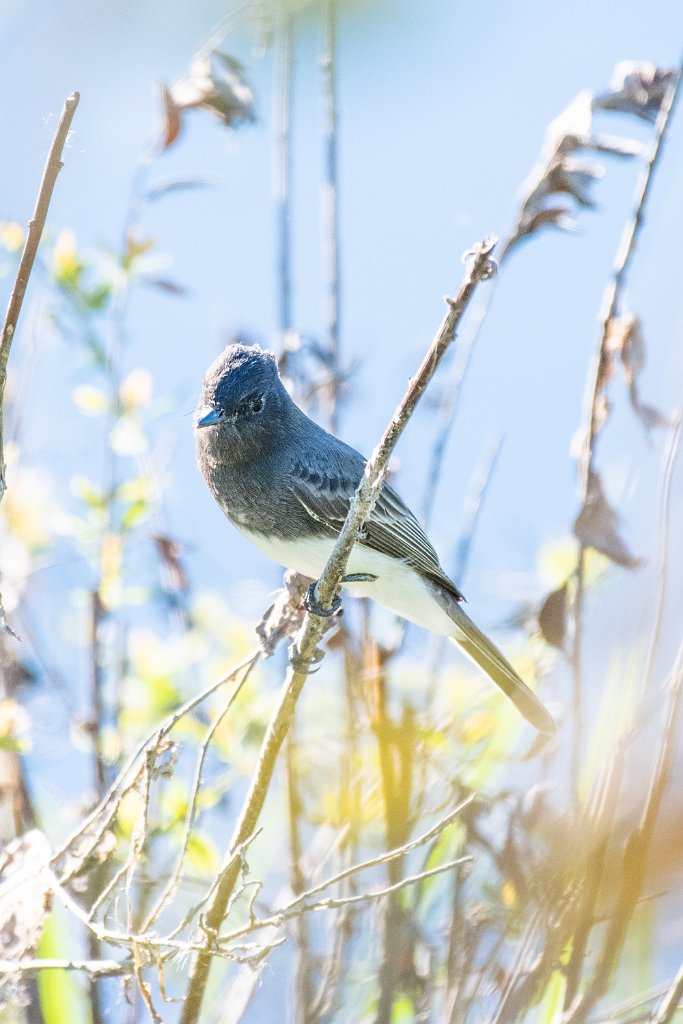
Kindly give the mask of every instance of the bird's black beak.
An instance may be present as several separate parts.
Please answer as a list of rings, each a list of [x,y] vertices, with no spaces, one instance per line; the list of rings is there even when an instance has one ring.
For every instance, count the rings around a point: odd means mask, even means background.
[[[198,427],[206,427],[217,424],[221,421],[222,418],[220,413],[214,406],[198,420],[196,426]]]

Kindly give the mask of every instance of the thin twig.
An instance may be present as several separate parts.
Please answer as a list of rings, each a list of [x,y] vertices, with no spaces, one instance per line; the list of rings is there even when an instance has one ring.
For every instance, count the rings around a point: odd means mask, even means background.
[[[62,154],[80,97],[75,91],[65,102],[45,165],[32,218],[29,222],[27,234],[0,335],[0,502],[4,496],[6,488],[4,452],[4,400],[9,356],[23,302],[43,231],[56,179],[63,165]],[[0,593],[0,629],[14,635],[7,623]]]
[[[300,787],[297,760],[296,720],[294,718],[285,745],[285,762],[289,839],[289,874],[291,891],[298,896],[305,888],[305,880],[303,872],[303,846],[301,836],[301,818],[303,805]],[[310,1014],[314,1000],[313,967],[310,935],[307,916],[301,915],[296,922],[295,1004],[294,1011],[296,1024],[308,1024],[316,1019]]]
[[[659,1006],[652,1017],[650,1019],[653,1024],[669,1024],[672,1020],[683,998],[683,963],[682,963],[674,980]]]
[[[79,849],[73,863],[69,864],[61,879],[62,884],[66,884],[81,868],[97,847],[116,815],[121,798],[130,790],[139,771],[139,762],[149,748],[167,736],[175,727],[177,723],[220,688],[233,681],[242,670],[258,661],[262,655],[259,649],[247,657],[225,676],[188,700],[171,714],[142,741],[130,756],[100,803],[78,826],[61,847],[56,850],[52,859],[53,865],[59,862],[78,841],[87,837],[88,842],[83,849]],[[236,686],[238,691],[243,684],[243,678]]]
[[[652,691],[655,661],[657,656],[664,618],[669,576],[670,517],[673,474],[679,452],[683,422],[683,410],[679,410],[675,416],[664,453],[661,474],[661,489],[659,515],[659,549],[657,570],[658,590],[652,629],[642,677],[641,694],[646,700]],[[646,710],[641,717],[648,717]]]
[[[127,975],[132,974],[131,967],[113,960],[43,959],[0,960],[0,975],[6,975],[19,974],[23,975],[37,973],[44,970],[63,970],[86,971],[91,978],[97,978]]]
[[[323,224],[324,230],[323,264],[325,272],[329,366],[331,381],[330,408],[329,418],[331,432],[336,432],[338,422],[340,336],[340,288],[339,231],[338,144],[338,125],[336,79],[336,47],[337,19],[336,0],[327,0],[325,15],[325,53],[322,61],[324,81],[325,105],[325,164],[323,190],[324,218]]]
[[[41,239],[56,179],[62,167],[62,153],[80,97],[75,91],[65,102],[45,165],[33,215],[28,225],[28,230],[13,288],[10,297],[0,337],[0,502],[6,490],[2,419],[3,405],[9,355],[30,276]]]
[[[625,845],[615,910],[609,921],[595,969],[583,995],[576,1000],[566,1017],[572,1024],[584,1024],[588,1015],[605,992],[622,950],[631,918],[642,892],[646,863],[665,789],[672,776],[677,741],[680,709],[683,702],[683,641],[678,651],[668,684],[669,698],[663,735],[652,772],[649,789],[639,825],[630,835]]]
[[[315,588],[316,601],[324,608],[330,608],[339,589],[352,548],[379,495],[390,455],[448,347],[455,338],[456,330],[478,284],[492,275],[491,255],[496,241],[491,239],[479,244],[470,256],[465,278],[455,299],[448,301],[448,311],[430,348],[369,461],[331,555]],[[324,618],[307,613],[295,644],[294,662],[285,681],[279,702],[268,726],[250,788],[228,849],[213,899],[209,905],[205,917],[209,932],[218,933],[239,874],[240,864],[233,852],[253,833],[268,791],[281,745],[289,729],[296,705],[323,632]],[[204,952],[194,959],[180,1023],[194,1024],[199,1016],[212,958],[210,942]]]
[[[582,494],[581,506],[585,505],[594,469],[598,434],[600,430],[600,398],[609,359],[609,338],[612,322],[619,313],[623,291],[644,220],[645,209],[665,141],[671,116],[677,100],[683,75],[680,69],[662,101],[655,125],[655,138],[637,187],[633,215],[626,225],[616,254],[612,278],[605,290],[602,303],[600,341],[586,401],[586,419],[588,424],[579,461],[579,477]],[[571,661],[573,696],[573,732],[571,762],[571,778],[575,805],[578,800],[578,783],[583,727],[583,686],[582,675],[583,609],[586,547],[580,541],[578,553],[575,596],[573,605],[574,635]]]
[[[142,931],[148,931],[175,893],[178,885],[196,816],[204,765],[209,747],[215,733],[232,707],[236,698],[248,679],[256,663],[253,659],[247,663],[244,674],[208,730],[200,746],[194,777],[191,788],[180,847],[174,867],[163,889],[153,907],[148,914],[142,926]]]
[[[453,560],[451,577],[461,587],[469,565],[472,547],[484,504],[502,445],[503,437],[499,434],[490,445],[476,467],[468,486],[463,505],[463,514]],[[446,641],[444,637],[432,634],[429,640],[427,656],[428,665],[427,674],[427,693],[431,693],[434,688]]]
[[[471,795],[442,817],[428,830],[419,836],[389,851],[354,865],[341,871],[323,882],[311,888],[289,904],[292,908],[309,900],[314,896],[347,878],[360,872],[394,860],[424,845],[444,831],[475,798]]]
[[[455,421],[463,385],[481,328],[495,293],[495,280],[490,290],[480,298],[477,308],[473,312],[469,325],[456,354],[451,378],[447,385],[447,392],[441,404],[441,421],[431,451],[431,462],[426,478],[426,484],[421,513],[422,520],[426,526],[430,524],[439,483],[443,472],[443,466],[447,446]],[[499,256],[498,265],[503,265]]]
[[[277,164],[276,195],[278,235],[278,277],[280,286],[279,297],[279,326],[282,346],[286,340],[287,333],[292,329],[291,246],[291,233],[290,229],[291,213],[290,181],[291,173],[290,121],[291,117],[292,42],[293,32],[291,14],[284,12],[280,46],[277,98],[276,157]]]

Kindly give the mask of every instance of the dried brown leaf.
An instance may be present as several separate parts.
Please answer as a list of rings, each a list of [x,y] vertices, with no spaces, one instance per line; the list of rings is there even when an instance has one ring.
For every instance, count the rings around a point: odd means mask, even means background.
[[[176,103],[170,90],[164,83],[161,87],[161,92],[163,123],[163,128],[160,140],[160,145],[163,150],[169,147],[176,141],[180,133],[181,127],[180,109]]]
[[[182,560],[183,548],[179,541],[167,535],[157,534],[152,537],[168,576],[168,589],[178,592],[187,591],[190,584]]]
[[[12,841],[0,851],[0,959],[17,960],[33,954],[41,934],[44,922],[50,907],[53,883],[49,865],[52,852],[46,836],[38,830],[33,830]]]
[[[638,316],[631,312],[611,319],[608,326],[606,345],[611,363],[618,357],[622,365],[633,409],[647,430],[671,425],[671,419],[655,408],[641,402],[638,385],[638,379],[645,365],[646,348],[643,335],[641,322]]]
[[[632,555],[618,532],[618,516],[605,497],[599,475],[592,471],[590,475],[585,502],[574,524],[574,534],[585,547],[591,547],[605,555],[617,564],[630,569],[640,565],[640,560]]]
[[[188,289],[184,286],[168,278],[156,278],[148,277],[144,280],[146,285],[158,289],[176,297],[186,297],[188,294]]]
[[[275,600],[267,611],[256,629],[263,650],[266,656],[271,656],[280,641],[293,635],[301,626],[305,613],[303,602],[307,589],[311,582],[309,578],[288,569],[283,578],[283,588],[277,592]]]
[[[542,636],[547,643],[560,649],[564,649],[566,636],[567,618],[567,584],[565,583],[546,597],[542,604],[538,614],[538,623]]]
[[[596,96],[593,105],[597,109],[612,110],[633,115],[652,122],[656,120],[663,99],[668,89],[675,79],[677,72],[673,69],[660,67],[648,62],[622,61],[616,65],[608,90],[604,93]]]
[[[201,54],[192,61],[186,74],[170,88],[170,97],[177,111],[195,108],[204,108],[214,113],[227,126],[234,127],[238,124],[255,120],[253,95],[243,76],[243,69],[240,63],[227,54],[215,50]]]

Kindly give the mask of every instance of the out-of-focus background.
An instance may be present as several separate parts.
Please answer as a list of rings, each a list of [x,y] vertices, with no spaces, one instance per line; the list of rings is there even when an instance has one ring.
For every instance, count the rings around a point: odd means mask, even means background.
[[[235,533],[212,501],[195,466],[192,413],[205,368],[237,336],[283,353],[299,398],[319,389],[310,411],[329,424],[329,209],[326,205],[329,21],[327,4],[203,4],[7,0],[2,7],[0,221],[2,302],[8,297],[44,161],[64,99],[74,89],[81,97],[10,360],[5,412],[8,491],[2,506],[0,563],[5,610],[22,643],[5,638],[4,730],[3,839],[34,823],[54,846],[63,843],[115,777],[134,741],[245,655],[282,574]],[[429,510],[429,532],[449,572],[459,567],[470,613],[516,659],[561,723],[557,741],[526,759],[532,732],[452,653],[411,627],[398,650],[398,627],[388,616],[347,605],[348,635],[363,638],[353,686],[380,672],[396,751],[384,754],[375,695],[358,698],[351,807],[342,804],[330,758],[349,754],[349,643],[338,641],[304,694],[295,777],[302,806],[294,824],[280,791],[268,802],[251,870],[270,881],[266,904],[276,905],[298,859],[308,887],[352,831],[352,853],[399,845],[428,826],[445,792],[489,799],[485,824],[465,827],[453,849],[474,857],[471,904],[431,890],[409,918],[411,982],[395,970],[391,987],[380,967],[390,953],[377,903],[361,942],[352,919],[338,975],[325,980],[325,924],[295,935],[249,974],[243,1020],[506,1020],[558,1020],[568,987],[585,994],[591,978],[557,968],[573,956],[567,945],[535,995],[508,1017],[527,913],[544,914],[528,885],[566,895],[572,884],[547,880],[565,843],[591,831],[576,807],[589,808],[609,759],[625,759],[605,836],[604,875],[620,876],[622,842],[639,819],[663,736],[664,683],[678,650],[683,612],[680,468],[672,472],[665,585],[662,573],[662,485],[683,378],[683,294],[678,240],[683,228],[683,125],[674,109],[618,312],[638,314],[641,326],[636,355],[615,357],[608,389],[611,408],[594,455],[605,498],[615,515],[583,533],[581,720],[577,728],[572,626],[578,542],[571,531],[583,501],[577,466],[607,284],[656,130],[652,119],[595,104],[588,132],[627,141],[632,157],[575,149],[549,206],[567,206],[573,229],[539,228],[504,255],[497,282],[479,289],[456,344],[396,449],[393,482],[418,514]],[[580,94],[605,95],[622,60],[677,69],[683,19],[677,3],[624,0],[559,6],[361,0],[335,6],[334,63],[339,319],[337,431],[369,454],[416,368],[463,273],[461,255],[486,234],[511,237],[549,126]],[[680,824],[674,759],[633,920],[638,924],[585,1019],[649,992],[637,1013],[654,1011],[683,956]],[[182,898],[190,905],[201,880],[217,870],[286,662],[280,652],[248,683],[253,689],[212,756],[210,793]],[[140,994],[100,981],[100,996],[59,974],[75,1020],[146,1020]],[[211,65],[225,89],[241,88],[240,117],[183,102],[198,85],[195,53],[213,44],[242,65]],[[483,921],[468,963],[438,958],[454,909]],[[188,805],[184,768],[160,800],[158,836],[177,841]],[[384,758],[401,763],[401,749],[415,753],[406,809],[389,808]],[[80,956],[87,941],[60,909],[49,956]],[[528,791],[552,809],[540,841],[520,811],[512,827],[510,805]],[[130,793],[111,834],[124,861],[138,812]],[[473,343],[451,430],[442,432],[460,359]],[[552,591],[564,593],[570,609],[549,609],[564,646],[537,614]],[[50,1019],[50,990],[24,993],[33,1020]],[[302,1010],[307,983],[334,992],[325,1008]],[[590,909],[590,921],[611,920],[609,885]],[[178,743],[191,748],[215,710],[197,718]],[[396,737],[412,714],[422,722],[403,749]],[[215,980],[206,1020],[218,1019],[222,988]],[[283,252],[291,286],[289,314],[283,312]],[[437,1009],[459,970],[464,990]],[[433,450],[445,441],[441,471],[434,477]],[[178,1015],[153,989],[164,1021]],[[305,857],[290,846],[298,827]],[[283,208],[282,153],[289,169]],[[149,907],[149,878],[137,895]],[[635,366],[638,400],[628,395]]]

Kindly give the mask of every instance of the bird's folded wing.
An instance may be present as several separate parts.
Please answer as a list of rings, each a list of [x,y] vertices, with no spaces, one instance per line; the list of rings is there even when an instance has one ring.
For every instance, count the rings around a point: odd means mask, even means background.
[[[463,600],[463,596],[441,568],[437,554],[414,515],[391,486],[384,482],[378,500],[364,529],[360,543],[389,556],[403,560],[423,576],[441,585],[458,600]],[[362,474],[364,465],[359,455],[358,475],[354,479],[340,471],[324,472],[298,464],[293,467],[290,485],[293,493],[312,519],[334,534],[338,534],[345,519]]]

